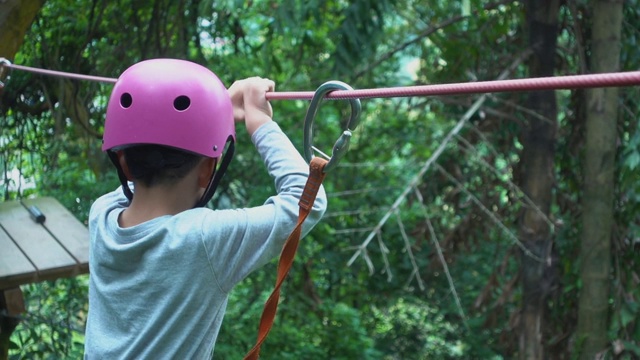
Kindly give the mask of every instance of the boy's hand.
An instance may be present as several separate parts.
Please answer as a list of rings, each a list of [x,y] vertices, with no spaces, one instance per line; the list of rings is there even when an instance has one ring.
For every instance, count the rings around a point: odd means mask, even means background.
[[[266,92],[272,92],[275,88],[275,83],[271,80],[258,77],[254,77],[234,82],[228,90],[232,101],[234,117],[235,121],[242,122],[243,120],[250,136],[262,125],[272,120],[273,113],[271,105],[266,99]]]

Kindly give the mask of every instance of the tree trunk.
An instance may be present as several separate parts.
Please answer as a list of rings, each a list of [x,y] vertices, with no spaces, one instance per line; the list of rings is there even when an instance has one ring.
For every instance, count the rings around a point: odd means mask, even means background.
[[[522,138],[523,148],[521,156],[522,182],[521,187],[538,208],[525,208],[520,218],[519,235],[526,248],[539,259],[523,254],[521,268],[523,298],[519,338],[519,359],[544,359],[543,329],[546,299],[554,280],[546,278],[547,270],[550,265],[546,261],[550,256],[552,245],[548,215],[550,210],[554,180],[554,162],[557,109],[555,91],[529,92],[528,108],[540,116],[528,116],[527,126],[523,129]],[[558,33],[559,0],[528,0],[525,8],[530,45],[533,51],[529,66],[530,77],[540,77],[553,76],[555,67],[555,55]]]
[[[36,15],[46,0],[5,0],[0,2],[0,57],[12,60],[22,44],[26,33]],[[4,89],[0,88],[0,97]],[[0,70],[0,76],[4,75]]]
[[[26,33],[36,15],[44,3],[44,0],[6,0],[0,2],[0,56],[11,60],[22,44]]]
[[[584,184],[583,209],[582,215],[583,231],[580,252],[581,269],[580,274],[582,285],[579,302],[577,338],[576,342],[581,359],[593,359],[595,355],[607,348],[608,307],[611,258],[610,249],[612,226],[614,219],[614,193],[615,181],[614,176],[616,145],[616,127],[618,100],[618,89],[614,88],[587,90],[587,109]],[[614,72],[619,70],[620,40],[623,1],[609,1],[595,0],[593,4],[593,17],[590,68],[592,73]]]

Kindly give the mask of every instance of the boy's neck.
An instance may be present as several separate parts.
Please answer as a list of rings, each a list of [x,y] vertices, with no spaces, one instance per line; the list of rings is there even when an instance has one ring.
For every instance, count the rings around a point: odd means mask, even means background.
[[[169,186],[160,186],[147,187],[136,184],[134,186],[134,196],[130,205],[121,214],[118,220],[119,225],[124,228],[131,227],[162,216],[169,215],[174,215],[187,210],[193,208],[199,198],[198,192],[194,192],[192,187],[185,187],[182,181],[177,184]]]

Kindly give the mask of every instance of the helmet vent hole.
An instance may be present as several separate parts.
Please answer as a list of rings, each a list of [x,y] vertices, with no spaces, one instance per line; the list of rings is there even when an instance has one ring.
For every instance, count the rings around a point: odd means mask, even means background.
[[[132,97],[128,92],[127,94],[126,92],[122,94],[120,98],[120,105],[124,108],[129,108],[132,104]]]
[[[182,95],[175,98],[174,103],[174,108],[179,111],[183,111],[188,109],[190,105],[190,100],[188,96],[186,96]]]

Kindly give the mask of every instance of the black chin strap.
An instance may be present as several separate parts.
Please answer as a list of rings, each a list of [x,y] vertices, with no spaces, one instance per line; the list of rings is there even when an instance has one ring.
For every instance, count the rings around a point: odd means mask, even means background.
[[[219,167],[214,173],[201,199],[196,203],[195,207],[202,207],[206,206],[213,196],[221,180],[224,175],[227,168],[232,159],[234,153],[235,147],[235,142],[232,136],[229,136],[227,140],[228,147],[223,157]]]
[[[120,164],[117,155],[114,151],[108,150],[107,153],[109,158],[116,168],[120,182],[121,182],[123,191],[128,200],[131,201],[133,197],[133,194],[128,185],[128,181]]]

